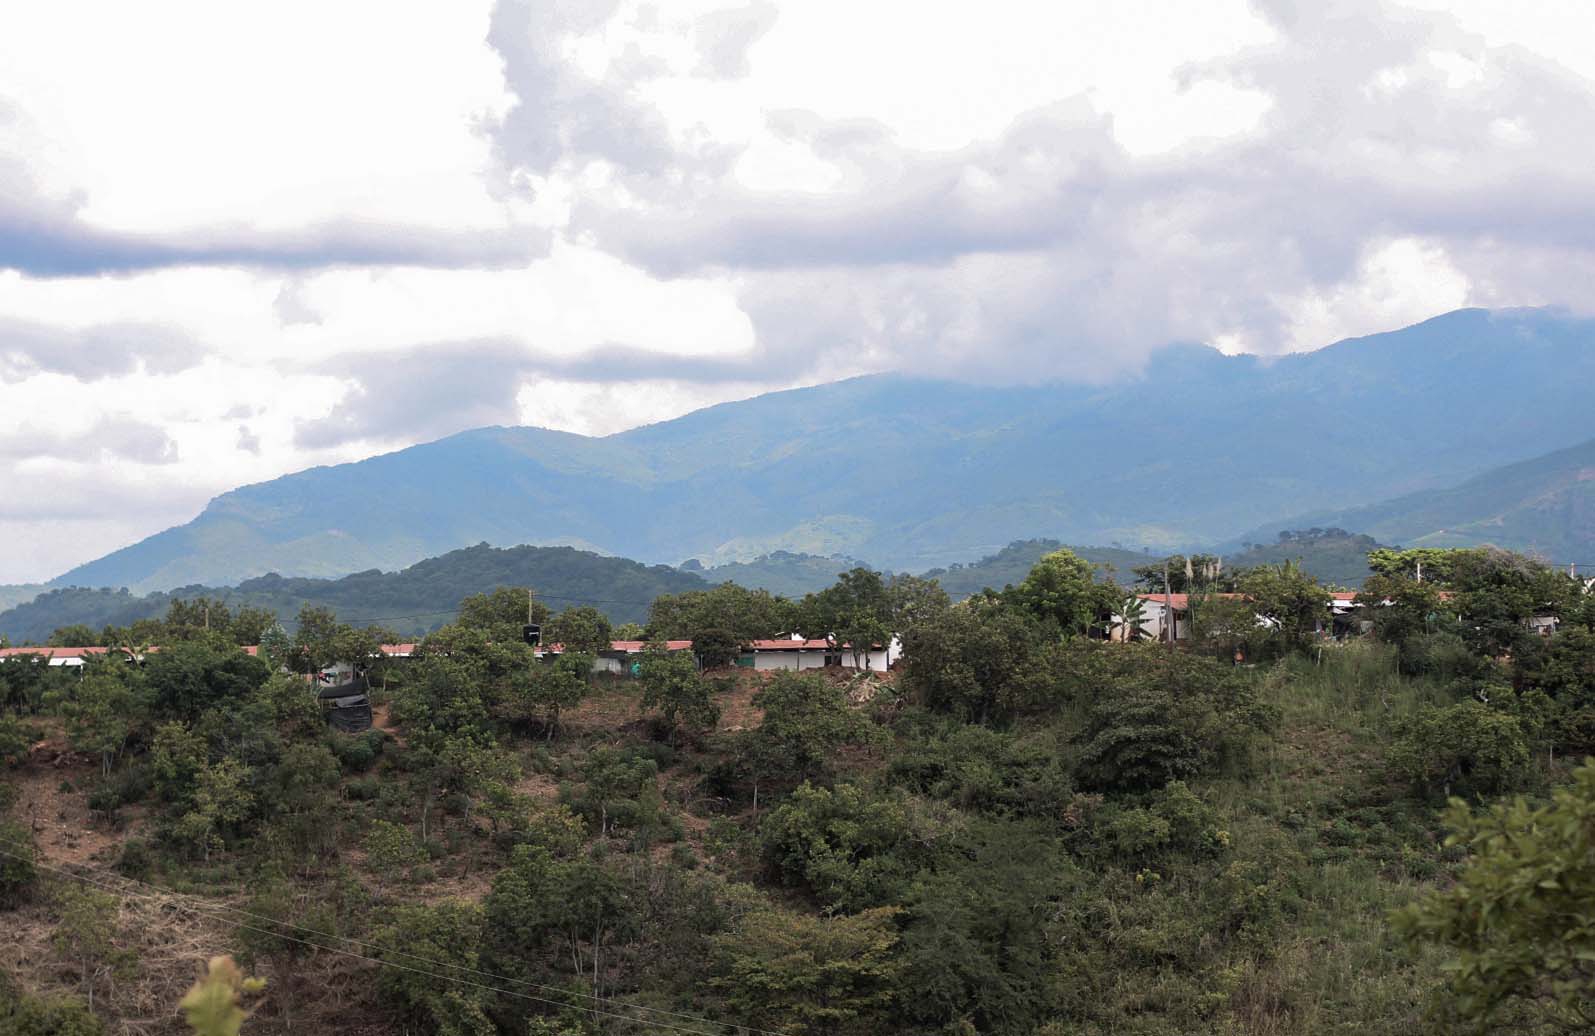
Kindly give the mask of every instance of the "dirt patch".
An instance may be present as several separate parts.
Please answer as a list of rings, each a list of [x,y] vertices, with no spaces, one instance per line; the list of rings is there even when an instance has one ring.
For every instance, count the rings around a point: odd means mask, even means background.
[[[131,835],[142,818],[142,808],[124,810],[124,827],[115,831],[95,822],[87,803],[87,790],[99,780],[98,763],[86,756],[72,752],[53,738],[36,743],[24,763],[9,775],[18,795],[12,814],[31,830],[38,850],[47,862],[58,865],[108,864],[116,859],[120,844]]]

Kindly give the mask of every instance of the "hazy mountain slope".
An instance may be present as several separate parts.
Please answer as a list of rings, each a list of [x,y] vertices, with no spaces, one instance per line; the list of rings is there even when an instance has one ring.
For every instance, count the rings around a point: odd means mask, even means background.
[[[1370,574],[1367,554],[1383,545],[1376,538],[1332,527],[1295,532],[1283,532],[1273,543],[1245,545],[1240,551],[1224,554],[1225,569],[1240,569],[1289,561],[1294,562],[1322,583],[1358,588]]]
[[[269,571],[333,574],[371,567],[393,568],[470,543],[574,543],[651,561],[740,561],[781,549],[858,557],[898,570],[915,570],[969,557],[1020,537],[1167,546],[1211,543],[1270,517],[1343,509],[1460,481],[1480,471],[1595,436],[1595,411],[1583,400],[1595,378],[1595,323],[1547,311],[1466,312],[1268,363],[1190,345],[1156,353],[1141,376],[1108,386],[979,387],[884,375],[757,397],[597,440],[528,428],[483,428],[351,465],[307,471],[222,495],[194,521],[69,572],[56,583],[161,588],[193,582],[227,583]]]
[[[1040,557],[1063,546],[1059,541],[1044,538],[1011,543],[998,552],[973,562],[929,570],[924,575],[938,580],[955,600],[960,600],[987,588],[999,590],[1008,585],[1021,582]],[[1099,578],[1111,577],[1122,584],[1132,581],[1131,569],[1162,557],[1122,549],[1069,546],[1069,550],[1096,566]]]
[[[1496,468],[1449,488],[1410,494],[1367,507],[1309,516],[1295,523],[1331,524],[1365,531],[1382,541],[1407,546],[1462,546],[1486,543],[1536,553],[1555,563],[1577,562],[1584,567],[1595,567],[1595,440],[1518,463]]]
[[[572,604],[593,603],[617,622],[646,621],[648,606],[657,595],[706,588],[709,584],[692,573],[561,547],[491,548],[484,544],[425,560],[398,572],[363,571],[336,580],[270,575],[246,581],[235,588],[186,586],[170,594],[134,595],[119,589],[59,589],[0,613],[0,634],[15,642],[44,640],[57,628],[81,622],[95,629],[164,615],[173,597],[210,597],[232,606],[265,607],[290,621],[303,604],[326,606],[356,624],[380,623],[406,635],[424,632],[450,621],[461,598],[505,585],[533,585],[546,605],[556,612]]]
[[[796,599],[834,584],[839,574],[860,566],[869,567],[865,562],[841,556],[825,556],[779,551],[747,561],[732,562],[705,568],[693,561],[683,565],[682,569],[700,576],[714,585],[729,581],[748,588],[763,589],[775,594]]]

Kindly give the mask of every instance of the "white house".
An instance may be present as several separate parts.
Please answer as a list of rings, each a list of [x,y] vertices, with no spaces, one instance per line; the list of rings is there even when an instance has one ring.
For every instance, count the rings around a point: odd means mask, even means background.
[[[759,640],[751,642],[748,650],[737,660],[737,664],[759,670],[797,670],[819,668],[826,666],[843,666],[884,671],[900,658],[902,651],[901,640],[894,635],[886,645],[872,645],[869,650],[858,651],[856,658],[850,645],[833,646],[828,640],[799,638]]]

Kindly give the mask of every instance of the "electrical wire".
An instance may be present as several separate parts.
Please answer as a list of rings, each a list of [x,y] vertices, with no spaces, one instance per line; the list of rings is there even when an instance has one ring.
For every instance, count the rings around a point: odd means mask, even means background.
[[[477,988],[569,1010],[586,1011],[629,1022],[693,1036],[720,1036],[716,1030],[692,1028],[539,996],[443,974],[250,925],[180,901],[176,908],[200,917],[260,934],[445,981],[452,981]],[[282,928],[392,954],[432,965],[507,983],[516,984],[632,1011],[645,1012],[722,1028],[730,1027],[699,1016],[649,1007],[496,974],[420,956],[349,937],[322,932],[235,907],[220,905],[213,907]],[[142,885],[155,891],[142,894],[41,862],[28,856],[0,847],[0,855],[27,862],[37,869],[76,880],[126,898],[152,899],[157,894],[177,897],[177,893],[146,882],[118,875],[117,880],[127,885]],[[779,1031],[740,1026],[738,1030],[767,1036],[789,1036]]]

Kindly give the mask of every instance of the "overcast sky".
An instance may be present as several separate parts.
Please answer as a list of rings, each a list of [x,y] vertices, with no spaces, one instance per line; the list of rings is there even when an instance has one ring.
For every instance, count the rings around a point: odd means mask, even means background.
[[[0,583],[41,579],[194,515],[215,492],[316,464],[344,461],[485,424],[520,422],[600,435],[760,391],[891,369],[973,379],[1108,378],[1134,371],[1152,349],[1178,339],[1271,355],[1404,324],[1462,305],[1587,304],[1595,261],[1595,33],[1578,0],[1417,2],[906,0],[538,0],[233,4],[54,2],[0,7]]]

